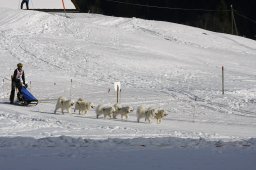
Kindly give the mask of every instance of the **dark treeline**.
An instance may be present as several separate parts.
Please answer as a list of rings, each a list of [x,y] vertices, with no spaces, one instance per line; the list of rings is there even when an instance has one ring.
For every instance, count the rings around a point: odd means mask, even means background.
[[[76,0],[81,11],[86,12],[100,13],[106,15],[118,16],[125,17],[135,17],[147,19],[156,20],[168,21],[183,24],[189,25],[213,31],[227,33],[232,33],[231,12],[226,10],[231,10],[230,5],[233,4],[234,9],[239,13],[247,16],[256,21],[256,13],[254,8],[256,8],[256,0]],[[248,37],[256,40],[256,23],[253,22],[240,16],[235,13],[235,17],[237,25],[239,35]],[[166,9],[155,8],[138,6],[113,2],[115,1],[136,4],[140,4],[152,6],[168,7],[173,8],[198,9],[217,10],[219,11],[198,11]]]

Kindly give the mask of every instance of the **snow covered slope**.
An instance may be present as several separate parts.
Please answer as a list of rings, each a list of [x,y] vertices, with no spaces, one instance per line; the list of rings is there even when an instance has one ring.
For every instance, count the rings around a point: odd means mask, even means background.
[[[0,146],[4,154],[12,157],[11,148],[19,148],[28,147],[29,152],[35,152],[33,146],[50,147],[52,142],[56,145],[61,145],[60,150],[70,145],[70,139],[77,149],[81,149],[81,140],[107,139],[100,146],[100,152],[108,153],[111,149],[119,146],[120,142],[111,141],[117,139],[127,144],[128,149],[134,156],[134,148],[129,147],[137,137],[141,146],[147,143],[154,154],[158,153],[157,148],[164,146],[175,149],[185,146],[189,149],[201,148],[196,158],[200,159],[206,150],[212,150],[211,147],[220,147],[218,140],[227,142],[231,149],[232,153],[227,152],[227,157],[233,154],[233,149],[242,148],[242,152],[249,155],[247,160],[251,160],[251,156],[255,154],[255,142],[256,130],[256,42],[245,38],[212,32],[196,28],[171,23],[145,20],[134,18],[120,18],[91,14],[68,14],[69,18],[59,15],[39,12],[4,9],[0,9],[0,77],[3,81],[0,91]],[[64,96],[76,100],[81,97],[96,104],[114,104],[116,100],[113,85],[114,81],[120,81],[122,89],[121,98],[121,105],[130,105],[136,109],[140,105],[166,109],[168,117],[160,124],[136,123],[135,111],[130,114],[128,121],[96,119],[94,110],[89,111],[88,115],[68,114],[53,114],[57,97]],[[40,101],[39,105],[34,107],[20,107],[7,104],[10,91],[10,77],[18,62],[23,63],[30,90]],[[225,96],[221,91],[221,66],[225,66]],[[84,154],[73,154],[83,161]],[[254,166],[252,162],[243,161],[249,167]],[[0,154],[0,162],[5,161],[4,156]],[[248,147],[252,152],[243,151],[244,147]],[[94,142],[90,142],[89,147],[94,147]],[[147,138],[157,138],[149,142]],[[40,150],[41,156],[47,154]],[[178,149],[182,156],[185,152]],[[181,164],[174,164],[177,169]],[[185,138],[181,143],[179,138]],[[71,148],[67,153],[73,153]],[[232,159],[226,161],[231,164]],[[6,164],[7,169],[12,167]],[[65,144],[58,143],[63,140]],[[35,140],[31,145],[30,140]],[[193,140],[198,141],[193,144]],[[246,141],[241,143],[236,141]]]

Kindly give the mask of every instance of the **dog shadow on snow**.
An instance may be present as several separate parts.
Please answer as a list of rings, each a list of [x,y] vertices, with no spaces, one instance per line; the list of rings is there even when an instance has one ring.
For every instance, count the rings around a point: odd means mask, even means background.
[[[45,111],[34,111],[36,110],[32,111],[32,112],[46,114],[57,115],[57,116],[60,115],[60,116],[63,115],[62,113],[57,113],[55,114],[54,111],[50,112],[49,110],[49,112]],[[65,115],[65,113],[63,114]],[[67,114],[67,113],[66,112],[66,114]]]
[[[121,122],[134,123],[138,124],[138,122],[137,121],[129,120],[115,119],[111,119],[107,118],[105,119],[102,117],[101,117],[97,119],[96,116],[86,116],[73,113],[66,113],[65,111],[63,115],[61,112],[54,113],[54,110],[53,112],[41,111],[33,111],[31,112],[46,114],[61,116],[65,115],[69,115],[74,117],[87,119],[100,120],[105,120],[110,121]],[[144,122],[139,122],[142,123],[146,123]]]
[[[102,120],[113,121],[122,122],[137,123],[137,121],[128,120],[116,119],[111,119],[107,118],[105,119],[102,117],[101,117],[97,119],[96,116],[84,116],[75,114],[71,114],[75,117],[89,119],[98,120]]]

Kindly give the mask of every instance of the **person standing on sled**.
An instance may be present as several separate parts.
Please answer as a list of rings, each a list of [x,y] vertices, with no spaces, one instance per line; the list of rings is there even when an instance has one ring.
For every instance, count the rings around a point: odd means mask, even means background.
[[[12,77],[12,87],[10,97],[10,103],[12,104],[14,100],[15,94],[15,88],[19,89],[18,90],[18,94],[17,92],[18,99],[20,96],[20,92],[23,85],[27,88],[27,84],[25,82],[25,74],[23,69],[21,68],[23,68],[23,64],[22,63],[18,63],[20,64],[17,64],[17,70],[16,68]]]

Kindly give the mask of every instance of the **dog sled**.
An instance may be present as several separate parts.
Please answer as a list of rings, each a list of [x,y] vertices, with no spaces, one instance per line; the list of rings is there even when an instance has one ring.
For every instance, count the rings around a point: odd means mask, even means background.
[[[19,91],[17,87],[16,89],[17,93],[17,101],[12,104],[14,104],[24,106],[32,105],[36,105],[38,104],[38,100],[28,91],[27,86],[22,86]],[[11,84],[11,88],[13,88],[13,84],[14,82],[12,81]],[[11,76],[11,81],[12,79],[13,80],[13,76]],[[15,95],[15,94],[16,93],[12,94]]]
[[[30,93],[26,87],[22,86],[20,90],[17,94],[17,99],[18,99],[16,103],[16,104],[24,106],[32,105],[36,105],[38,104],[38,100]]]

